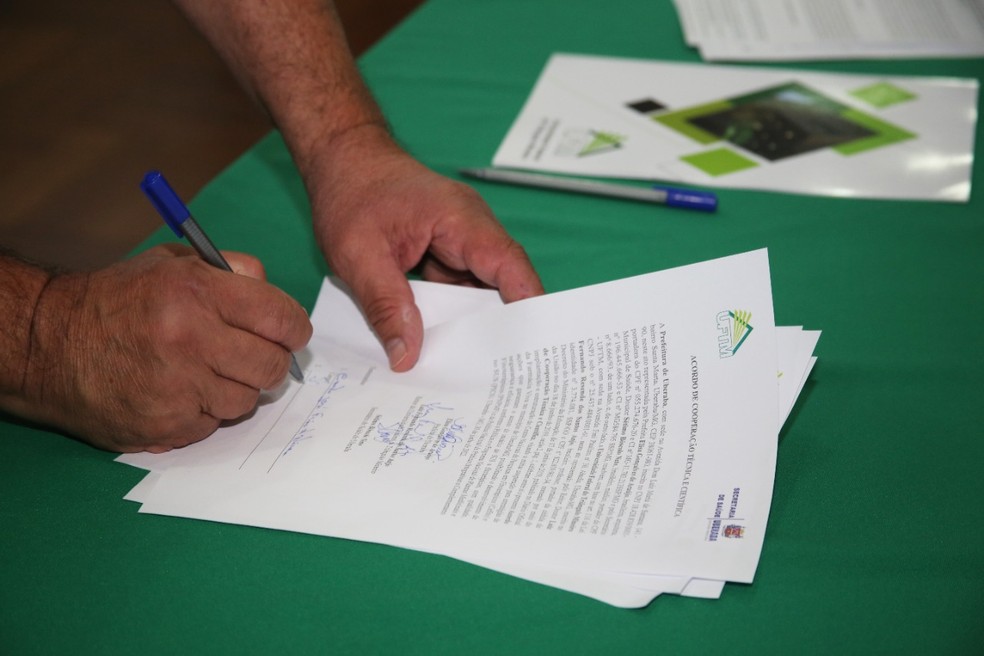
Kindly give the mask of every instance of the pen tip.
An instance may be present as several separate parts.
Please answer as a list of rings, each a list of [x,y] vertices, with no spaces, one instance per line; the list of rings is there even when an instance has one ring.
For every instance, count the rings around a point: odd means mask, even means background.
[[[297,382],[304,383],[304,377],[299,365],[298,364],[295,356],[292,355],[291,359],[290,370],[290,374]]]

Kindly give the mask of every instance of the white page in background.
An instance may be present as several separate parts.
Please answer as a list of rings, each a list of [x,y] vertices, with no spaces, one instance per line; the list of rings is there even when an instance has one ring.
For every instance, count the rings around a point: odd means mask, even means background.
[[[777,60],[941,56],[978,56],[984,54],[984,4],[975,12],[970,2],[962,0],[688,0],[685,11],[677,14],[688,22],[692,40],[698,45],[705,60]]]
[[[790,394],[788,390],[780,389],[780,398],[785,394],[786,408],[781,417],[781,424],[785,423],[804,387],[806,382],[818,359],[813,355],[822,331],[810,331],[804,330],[798,340],[798,348],[795,365],[791,365],[788,370],[791,381],[796,381],[795,390]]]
[[[674,5],[680,22],[685,43],[689,46],[696,48],[699,44],[700,25],[695,16],[695,3],[688,0],[673,0]]]
[[[820,331],[807,331],[800,328],[784,327],[777,327],[777,335],[779,374],[779,388],[780,428],[788,417],[801,391],[812,365],[811,361],[813,353],[820,336]]]
[[[140,482],[136,485],[124,496],[124,500],[141,503],[149,496],[151,490],[164,473],[151,470],[144,477]]]
[[[690,580],[684,589],[679,593],[683,596],[698,598],[713,599],[720,598],[724,586],[724,582],[719,580],[703,579],[694,578]]]
[[[681,594],[691,579],[684,577],[628,575],[603,571],[579,570],[572,568],[558,568],[540,565],[532,566],[521,563],[507,563],[498,561],[466,559],[472,564],[537,583],[576,593],[620,608],[637,608],[644,607],[661,594]]]
[[[114,461],[149,471],[159,471],[165,469],[167,463],[174,457],[175,451],[168,452],[157,454],[147,452],[129,453],[123,453],[116,457]]]
[[[478,560],[520,553],[529,564],[749,581],[754,574],[771,498],[776,442],[775,341],[766,253],[761,251],[539,298],[442,324],[428,332],[424,355],[414,372],[397,375],[357,362],[324,348],[330,369],[319,370],[325,384],[305,384],[271,433],[266,425],[239,466],[170,466],[142,510],[369,540]],[[634,358],[645,359],[666,330],[669,416],[648,428],[668,427],[661,452],[632,433],[637,400],[648,397],[631,367]],[[756,331],[734,358],[719,359],[716,316],[729,307],[751,310]],[[725,520],[734,490],[745,533],[740,540],[708,539],[716,504],[724,503]],[[690,440],[692,361],[698,370],[698,424],[694,442]],[[572,397],[582,376],[587,387],[602,385],[592,414],[589,397]],[[482,422],[516,422],[510,438],[499,428],[475,427]],[[544,405],[543,393],[565,394],[556,404]],[[560,376],[575,377],[565,387],[553,383]],[[558,433],[543,433],[543,425],[560,427]],[[613,432],[624,440],[601,441]],[[536,499],[541,490],[554,505]],[[561,492],[564,475],[569,475],[567,492]],[[565,352],[568,371],[559,369]],[[624,496],[611,493],[620,484]]]
[[[840,74],[734,66],[697,65],[622,58],[556,54],[552,56],[521,111],[494,155],[494,166],[579,175],[670,181],[696,185],[759,189],[828,196],[915,199],[967,202],[970,196],[978,81],[965,79]],[[796,82],[847,108],[916,136],[847,155],[826,147],[771,160],[722,139],[704,144],[656,120],[660,115],[735,98]],[[704,156],[723,149],[743,158],[751,167],[713,175],[683,158]],[[913,95],[911,99],[878,109],[850,93],[877,84],[888,84]],[[664,109],[644,114],[628,105],[644,100],[656,100]],[[598,145],[599,134],[617,138],[617,146]]]
[[[783,424],[787,421],[790,414],[805,385],[805,384],[817,361],[817,357],[811,357],[808,361],[807,366],[799,379],[795,396],[793,400],[793,406],[789,406],[782,418]]]

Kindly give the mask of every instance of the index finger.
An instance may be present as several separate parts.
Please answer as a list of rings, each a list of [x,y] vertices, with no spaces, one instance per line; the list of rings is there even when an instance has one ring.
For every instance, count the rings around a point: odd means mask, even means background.
[[[509,236],[501,225],[493,217],[452,234],[464,234],[463,242],[442,248],[435,245],[434,254],[447,265],[456,269],[470,271],[475,277],[491,287],[498,289],[503,300],[509,302],[544,294],[542,283],[523,247]]]
[[[452,269],[471,272],[481,282],[499,290],[501,298],[508,303],[544,293],[543,285],[523,247],[509,235],[505,228],[493,214],[491,209],[474,189],[456,182],[451,198],[457,201],[449,206],[453,209],[439,219],[435,227],[429,251],[438,259]]]
[[[212,302],[223,321],[230,325],[255,334],[269,341],[279,344],[290,351],[297,351],[305,346],[311,337],[313,329],[307,314],[297,301],[278,288],[260,280],[215,269],[216,283],[213,288]]]

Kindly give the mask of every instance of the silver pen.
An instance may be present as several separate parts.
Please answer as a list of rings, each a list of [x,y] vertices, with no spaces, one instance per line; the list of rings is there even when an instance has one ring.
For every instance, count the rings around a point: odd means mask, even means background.
[[[661,204],[669,206],[708,212],[716,211],[718,202],[715,193],[658,185],[642,187],[572,178],[491,168],[466,168],[459,171],[465,176],[489,181],[554,190],[612,197]]]

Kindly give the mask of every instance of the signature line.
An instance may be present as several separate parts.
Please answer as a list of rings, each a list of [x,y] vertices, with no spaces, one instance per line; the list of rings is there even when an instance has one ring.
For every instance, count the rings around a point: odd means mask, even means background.
[[[296,396],[303,387],[302,385],[299,385],[292,396],[290,401],[286,403],[277,418],[246,457],[241,464],[238,469],[241,470],[266,438],[268,437],[280,421],[286,411],[290,406]]]

